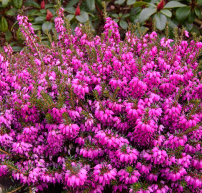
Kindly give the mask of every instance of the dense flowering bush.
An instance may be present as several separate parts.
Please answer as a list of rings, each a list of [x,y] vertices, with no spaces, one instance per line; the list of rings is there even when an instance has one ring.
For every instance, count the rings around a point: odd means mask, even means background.
[[[102,36],[93,37],[88,25],[77,27],[73,36],[68,22],[63,20],[63,9],[61,8],[55,21],[58,37],[53,40],[50,46],[42,45],[25,16],[17,16],[28,47],[16,55],[12,55],[12,49],[8,45],[0,55],[0,105],[0,121],[1,129],[0,133],[1,155],[0,176],[11,174],[13,178],[19,180],[24,185],[41,191],[51,184],[61,183],[68,192],[85,192],[96,193],[108,191],[115,192],[161,193],[172,192],[183,192],[187,187],[193,192],[202,192],[202,150],[201,146],[202,132],[201,122],[202,118],[202,83],[197,72],[198,65],[197,60],[202,48],[202,43],[194,40],[190,42],[184,41],[182,37],[175,40],[174,45],[169,45],[173,40],[166,38],[159,40],[156,33],[147,34],[138,38],[131,31],[127,31],[125,40],[121,41],[117,25],[111,18],[106,18],[106,23]],[[184,35],[188,36],[187,31]]]

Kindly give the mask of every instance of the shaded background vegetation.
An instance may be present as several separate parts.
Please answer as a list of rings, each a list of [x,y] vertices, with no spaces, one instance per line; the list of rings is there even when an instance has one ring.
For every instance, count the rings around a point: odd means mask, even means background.
[[[164,30],[167,22],[169,29],[169,33],[171,39],[175,35],[173,34],[174,28],[180,29],[184,26],[190,32],[195,32],[197,37],[202,34],[202,17],[201,13],[202,5],[202,0],[176,0],[172,1],[166,0],[147,0],[143,1],[137,0],[114,0],[110,1],[104,1],[106,5],[106,9],[108,16],[113,17],[120,27],[121,36],[123,39],[130,22],[136,26],[139,22],[141,30],[146,30],[151,31],[156,28],[159,34],[164,35]],[[56,16],[56,10],[57,0],[4,0],[0,0],[0,45],[3,46],[6,42],[12,46],[14,51],[19,51],[24,47],[24,43],[20,34],[20,30],[18,25],[17,18],[18,13],[27,15],[35,30],[41,32],[43,42],[48,42],[48,38],[46,34],[46,30],[52,33],[54,30],[54,19]],[[102,0],[69,0],[58,0],[58,1],[65,10],[65,17],[68,17],[71,23],[72,31],[80,23],[85,23],[89,20],[92,30],[99,35],[102,33],[104,23],[103,8]],[[76,13],[76,9],[80,11]]]

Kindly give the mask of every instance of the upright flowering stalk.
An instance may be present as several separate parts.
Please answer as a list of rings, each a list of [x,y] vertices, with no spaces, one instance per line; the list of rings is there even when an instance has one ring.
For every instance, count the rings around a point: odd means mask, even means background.
[[[37,52],[42,63],[42,61],[41,54],[38,48],[38,44],[36,40],[37,36],[35,35],[34,30],[31,23],[28,23],[28,19],[27,16],[22,16],[18,15],[17,18],[17,19],[19,22],[20,27],[22,28],[21,31],[25,40],[30,47],[34,52]]]
[[[30,23],[28,23],[28,18],[26,16],[22,16],[18,15],[17,18],[18,22],[19,20],[19,25],[23,27],[22,28],[21,31],[26,41],[30,46],[35,44],[36,42],[36,38],[35,40],[36,35],[34,35],[34,29],[32,28],[32,24]]]
[[[118,43],[120,42],[120,35],[118,30],[118,26],[117,23],[110,18],[106,18],[107,23],[106,24],[104,27],[105,31],[104,30],[105,38],[108,39],[109,42]]]
[[[64,9],[63,8],[59,8],[58,13],[58,17],[55,18],[54,23],[55,21],[55,26],[57,33],[60,33],[59,38],[62,38],[64,34],[64,33],[66,30],[64,26],[64,19],[63,21],[64,13]]]

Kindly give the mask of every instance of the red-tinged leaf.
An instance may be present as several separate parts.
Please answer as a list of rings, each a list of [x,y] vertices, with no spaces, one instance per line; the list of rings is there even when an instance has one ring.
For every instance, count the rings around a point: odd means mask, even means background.
[[[163,9],[165,4],[164,1],[165,0],[161,0],[159,4],[157,6],[157,11],[159,11]]]
[[[50,21],[53,16],[53,15],[48,9],[47,11],[46,20],[49,21]]]
[[[75,15],[76,16],[80,15],[80,10],[79,6],[76,8]]]
[[[45,8],[45,4],[44,0],[41,2],[41,9],[44,9]]]

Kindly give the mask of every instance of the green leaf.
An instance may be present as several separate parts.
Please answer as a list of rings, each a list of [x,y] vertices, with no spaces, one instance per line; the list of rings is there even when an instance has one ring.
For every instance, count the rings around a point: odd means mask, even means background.
[[[154,7],[156,8],[157,6],[155,4],[151,3],[147,3],[147,8]]]
[[[12,25],[11,30],[12,31],[14,27],[18,26],[18,21],[14,21],[16,22]]]
[[[163,30],[165,28],[167,20],[167,17],[161,13],[156,13],[154,16],[155,21],[156,19],[156,28],[160,30]]]
[[[26,6],[30,6],[38,8],[40,8],[40,6],[36,1],[32,0],[29,0],[25,2],[24,5]]]
[[[180,3],[176,1],[171,1],[167,3],[164,7],[164,9],[166,8],[170,8],[183,7],[187,5]]]
[[[69,7],[71,7],[79,2],[79,0],[72,0],[67,4],[66,8]]]
[[[18,52],[22,50],[23,48],[20,46],[12,46],[12,48],[14,52]]]
[[[99,18],[98,15],[93,15],[95,16],[90,15],[94,18],[91,18],[91,21],[93,21],[92,25],[94,26],[97,25],[93,23],[96,22],[96,23],[99,22]],[[88,14],[89,14],[89,13],[88,12]]]
[[[42,31],[46,34],[47,29],[49,32],[52,28],[52,23],[50,22],[44,22],[42,26]]]
[[[28,16],[28,20],[32,22],[32,20],[33,22],[35,18],[31,16]]]
[[[16,33],[17,39],[19,40],[23,40],[22,34],[20,30],[20,29],[19,27]]]
[[[12,35],[11,31],[7,31],[5,35],[5,38],[8,43],[11,39]]]
[[[127,0],[127,5],[131,5],[135,3],[137,1],[135,0]]]
[[[69,18],[69,22],[70,21],[74,18],[74,15],[70,14],[69,15],[65,16]]]
[[[159,2],[159,0],[152,0],[151,3],[154,3],[152,4]]]
[[[191,32],[195,32],[197,37],[200,35],[200,31],[199,31],[198,27],[194,26],[193,27]]]
[[[196,15],[195,17],[195,12],[193,11],[192,10],[188,17],[188,23],[193,23],[195,21]]]
[[[184,21],[188,16],[190,12],[191,8],[192,7],[185,6],[187,7],[182,7],[177,9],[176,14],[176,18],[180,21]]]
[[[32,9],[28,11],[27,14],[29,16],[34,16],[41,15],[41,11],[40,13],[37,9]]]
[[[73,22],[71,26],[71,28],[74,34],[74,31],[77,26],[77,22]]]
[[[73,7],[67,7],[63,9],[65,10],[65,11],[72,14],[75,14],[75,8]]]
[[[13,0],[13,4],[15,8],[20,9],[22,6],[23,0]]]
[[[197,3],[200,5],[202,5],[202,0],[197,0]]]
[[[116,0],[115,3],[115,4],[119,4],[120,5],[124,3],[126,1],[124,0]]]
[[[46,4],[45,7],[45,9],[50,8],[54,8],[54,4]]]
[[[167,18],[167,23],[168,21],[169,28],[173,29],[177,28],[178,23],[176,22],[174,21],[176,20],[172,20],[169,18]]]
[[[42,26],[40,25],[32,25],[33,29],[37,31],[42,29]]]
[[[45,36],[41,37],[41,40],[45,40],[49,38],[46,36],[47,37],[43,37]]]
[[[195,8],[195,12],[198,18],[201,19],[202,18],[201,11],[199,8]]]
[[[45,21],[46,17],[47,16],[38,16],[40,17],[36,17],[34,21],[36,23],[43,23]]]
[[[157,11],[155,8],[146,8],[142,10],[139,16],[139,22],[141,23],[145,21],[146,20]]]
[[[16,16],[17,14],[17,9],[16,8],[12,8],[5,13],[5,14],[11,16]]]
[[[131,8],[130,15],[137,15],[140,11],[141,13],[142,8],[141,10],[141,7],[137,7],[132,9]]]
[[[95,29],[93,24],[90,20],[89,23],[92,31],[95,31]]]
[[[160,9],[160,12],[168,17],[171,17],[172,16],[172,12],[166,9],[162,9],[161,11]]]
[[[2,4],[4,8],[8,5],[9,0],[2,0]]]
[[[13,45],[18,44],[20,43],[16,41],[14,43],[13,41],[9,44],[12,48]]]
[[[88,11],[88,7],[87,7],[86,3],[84,3],[80,5],[80,9],[81,13],[86,12]]]
[[[40,12],[43,14],[47,13],[46,9],[40,9]]]
[[[118,23],[119,19],[114,19],[115,22]]]
[[[36,9],[32,9],[28,11],[27,14],[29,16],[31,16],[36,15],[34,14],[38,12],[38,10]]]
[[[87,0],[86,3],[89,10],[92,11],[95,9],[95,0]]]
[[[93,13],[86,12],[87,14],[93,16],[91,17],[95,18],[95,15],[91,14]]]
[[[139,16],[140,14],[139,13],[136,15],[130,15],[130,21],[135,24],[136,23],[138,22]]]
[[[103,9],[102,2],[102,0],[95,0],[97,5],[99,8],[99,9]]]
[[[125,13],[122,17],[122,18],[126,18],[130,16],[130,14],[128,12],[126,15]]]
[[[5,32],[8,30],[8,24],[7,20],[3,17],[2,16],[0,23],[0,31]]]
[[[80,16],[76,16],[76,18],[79,22],[84,23],[88,20],[89,20],[89,17],[87,13],[86,12],[82,13]]]
[[[119,17],[118,14],[113,13],[111,16],[115,18],[118,18]]]
[[[120,25],[123,29],[127,29],[128,25],[126,21],[121,20],[119,23]]]
[[[133,7],[135,8],[136,7],[140,7],[144,5],[147,5],[147,2],[141,2],[143,1],[134,3]]]
[[[186,21],[185,26],[187,31],[190,32],[191,32],[194,26],[194,25],[187,22]]]

